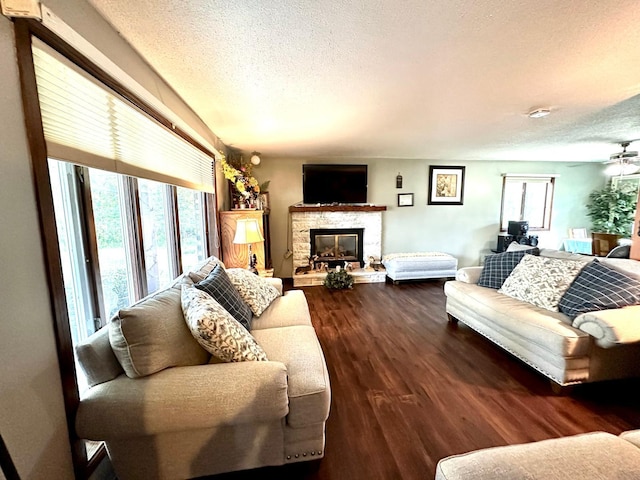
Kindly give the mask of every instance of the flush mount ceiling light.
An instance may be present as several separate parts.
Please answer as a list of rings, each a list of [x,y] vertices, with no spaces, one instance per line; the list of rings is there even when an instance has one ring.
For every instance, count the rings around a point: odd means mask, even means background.
[[[250,159],[251,163],[256,166],[260,164],[261,160],[260,156],[260,152],[254,151]]]
[[[549,115],[552,112],[548,109],[539,108],[533,110],[528,113],[528,117],[531,118],[541,118]]]

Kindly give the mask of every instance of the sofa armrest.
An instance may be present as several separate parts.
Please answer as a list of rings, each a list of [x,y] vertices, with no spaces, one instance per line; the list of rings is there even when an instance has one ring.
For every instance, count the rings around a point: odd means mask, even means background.
[[[477,284],[479,280],[483,267],[481,266],[475,266],[471,267],[464,267],[459,269],[456,273],[456,280],[461,281],[465,283],[472,284]]]
[[[170,368],[143,378],[132,379],[124,375],[89,389],[81,399],[76,418],[76,430],[80,438],[99,440],[157,434],[163,432],[181,431],[225,425],[259,422],[282,418],[288,414],[287,373],[284,363],[271,361],[212,364]]]
[[[579,315],[573,322],[573,326],[593,336],[596,340],[596,344],[603,348],[610,348],[619,345],[640,342],[640,323],[637,318],[640,318],[640,306],[632,306],[623,308],[589,312]]]
[[[268,282],[278,290],[281,295],[283,294],[283,283],[281,278],[268,277],[264,277]]]

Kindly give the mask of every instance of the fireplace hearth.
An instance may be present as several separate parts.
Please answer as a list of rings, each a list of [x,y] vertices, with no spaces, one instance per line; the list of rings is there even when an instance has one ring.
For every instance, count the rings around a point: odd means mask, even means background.
[[[357,262],[361,268],[363,265],[363,248],[364,228],[333,228],[331,229],[310,229],[310,251],[312,256],[317,256],[315,263],[321,262],[326,263],[332,268],[338,265],[342,265],[346,262]]]

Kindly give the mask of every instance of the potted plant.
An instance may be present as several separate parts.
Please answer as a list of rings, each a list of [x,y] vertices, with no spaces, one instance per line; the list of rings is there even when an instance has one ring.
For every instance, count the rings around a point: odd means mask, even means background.
[[[352,289],[354,281],[353,276],[349,274],[345,269],[341,269],[339,270],[329,272],[325,278],[324,282],[324,286],[330,289]]]
[[[592,231],[619,235],[622,237],[630,237],[632,226],[634,220],[637,202],[637,192],[630,186],[624,185],[617,188],[609,184],[607,186],[590,194],[587,206],[588,214],[592,222]]]

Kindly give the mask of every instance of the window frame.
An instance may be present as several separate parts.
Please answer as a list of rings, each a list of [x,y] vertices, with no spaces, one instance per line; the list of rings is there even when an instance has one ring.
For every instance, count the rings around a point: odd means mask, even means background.
[[[551,186],[551,190],[546,192],[543,208],[544,212],[543,223],[543,227],[535,227],[529,226],[529,231],[550,231],[553,212],[553,200],[555,193],[555,185],[556,175],[541,174],[503,174],[503,178],[501,199],[500,220],[499,219],[500,232],[506,232],[509,226],[503,226],[505,222],[505,196],[507,184],[510,180],[519,180],[524,182],[519,218],[509,219],[508,220],[524,221],[524,213],[526,210],[526,190],[527,180],[531,183],[540,183],[541,180],[546,180],[546,183]]]
[[[48,155],[37,88],[31,38],[37,38],[64,56],[131,103],[153,118],[157,122],[172,130],[184,140],[214,158],[213,153],[151,106],[39,22],[31,19],[18,18],[13,20],[17,61],[36,203],[40,224],[40,233],[54,329],[70,446],[75,478],[88,478],[107,454],[103,443],[92,458],[87,458],[84,442],[75,433],[75,417],[80,401],[72,341],[65,295],[49,172]],[[92,286],[90,294],[98,301],[102,324],[106,324],[101,296],[96,294],[101,290],[95,233],[95,225],[88,211],[92,211],[90,194],[86,180],[79,172],[78,177],[82,184],[81,193],[90,265],[89,269],[96,284]],[[215,246],[219,239],[219,224],[215,199],[218,197],[217,184],[214,179],[214,193],[205,195],[213,210],[213,215],[204,215],[208,223],[207,232],[212,232],[215,239],[210,239],[205,245],[208,255],[220,255],[220,249]],[[177,219],[177,207],[174,214]]]

